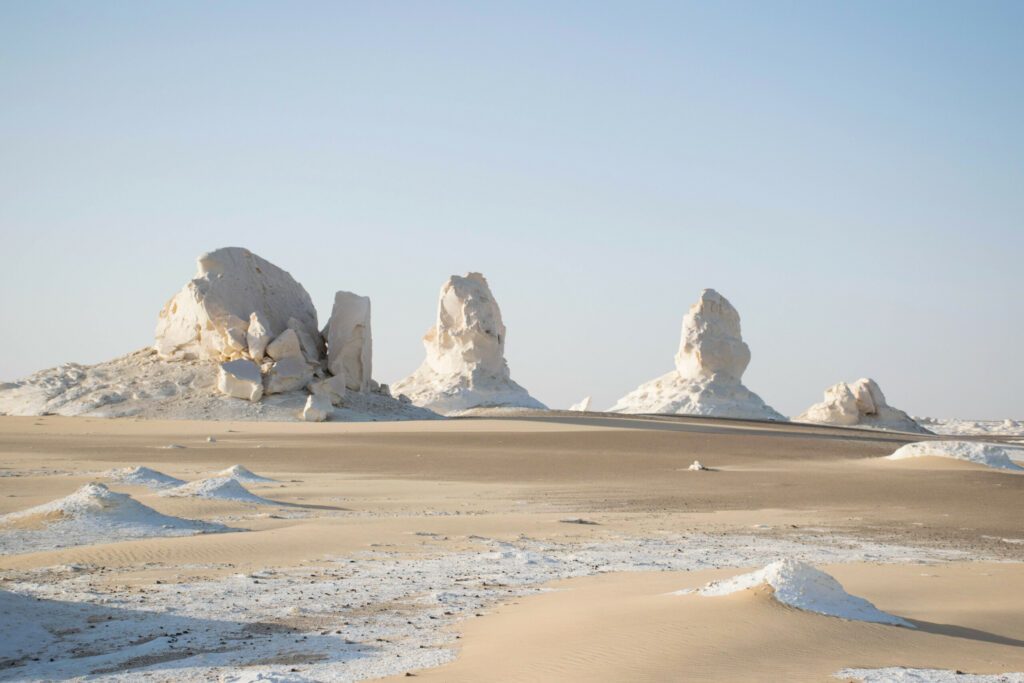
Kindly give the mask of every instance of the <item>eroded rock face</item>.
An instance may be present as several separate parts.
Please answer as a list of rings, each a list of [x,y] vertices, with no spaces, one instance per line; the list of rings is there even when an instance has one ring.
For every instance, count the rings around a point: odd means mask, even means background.
[[[479,273],[470,273],[464,276],[451,276],[441,288],[435,324],[423,338],[426,356],[421,366],[411,375],[391,386],[394,395],[404,394],[415,404],[443,413],[459,412],[476,407],[522,407],[544,409],[544,405],[529,395],[525,389],[513,381],[504,355],[506,331],[499,308],[483,275]]]
[[[254,336],[274,338],[289,327],[289,320],[294,318],[298,327],[313,340],[318,334],[317,315],[311,299],[305,289],[285,271],[244,248],[227,247],[199,256],[197,274],[181,291],[169,300],[160,313],[155,335],[155,347],[161,359],[170,360],[190,359],[231,360],[249,356],[248,329],[255,313],[259,315],[261,330],[254,331]]]
[[[847,426],[861,426],[879,429],[923,433],[932,433],[919,425],[906,413],[887,404],[884,394],[876,382],[868,378],[862,378],[852,383],[841,382],[826,389],[823,402],[812,405],[794,421]]]
[[[286,357],[281,360],[275,362],[266,373],[264,380],[265,394],[282,393],[304,389],[314,376],[312,370],[302,357]]]
[[[611,408],[611,412],[634,413],[688,414],[751,419],[785,420],[785,418],[742,384],[741,379],[751,359],[749,347],[742,339],[739,314],[727,299],[712,289],[705,289],[698,300],[684,317],[680,346],[675,358],[675,370],[642,385],[622,398]]]
[[[712,289],[705,289],[697,303],[693,305],[683,320],[680,346],[675,358],[676,369],[682,377],[718,377],[739,382],[750,361],[751,356],[749,348],[742,339],[739,314],[727,299]]]
[[[336,293],[331,316],[324,333],[327,343],[328,368],[333,375],[345,378],[346,387],[350,390],[360,392],[370,392],[372,381],[372,343],[370,298],[349,292],[340,291]]]
[[[259,401],[264,391],[263,383],[259,367],[250,360],[239,359],[222,363],[219,369],[217,384],[218,390],[226,395],[251,401]]]

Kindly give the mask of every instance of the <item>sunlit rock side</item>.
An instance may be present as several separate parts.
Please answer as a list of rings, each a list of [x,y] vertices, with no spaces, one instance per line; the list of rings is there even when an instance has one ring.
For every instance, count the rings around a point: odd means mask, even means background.
[[[423,338],[426,356],[422,364],[414,373],[394,384],[391,389],[395,395],[404,394],[416,404],[441,413],[450,414],[478,407],[513,407],[545,409],[544,405],[535,399],[522,387],[512,380],[504,354],[506,331],[499,308],[483,275],[479,273],[470,273],[464,276],[453,275],[443,285],[440,292],[436,322]]]
[[[619,400],[610,410],[614,412],[633,413],[686,414],[752,419],[785,420],[784,416],[765,404],[761,398],[743,385],[741,379],[751,357],[749,347],[742,339],[739,314],[727,299],[712,289],[705,289],[683,319],[681,339],[674,370],[642,385]]]
[[[329,322],[323,333],[327,341],[328,368],[333,376],[344,378],[345,386],[351,391],[366,392],[372,388],[372,339],[370,298],[345,291],[338,291],[335,295],[334,303]]]
[[[261,343],[264,336],[273,338],[288,329],[290,319],[295,318],[297,328],[314,340],[319,335],[316,310],[308,293],[289,273],[244,248],[226,247],[203,254],[198,258],[198,273],[161,310],[155,334],[155,348],[162,359],[205,359],[221,361],[249,357],[249,327],[254,318],[260,321],[260,330],[254,330]],[[255,355],[262,355],[260,348]]]
[[[826,389],[824,393],[824,400],[811,406],[802,414],[793,419],[794,421],[847,426],[860,426],[878,429],[924,433],[932,433],[918,424],[906,413],[888,405],[880,387],[873,379],[862,378],[852,383],[838,383]]]

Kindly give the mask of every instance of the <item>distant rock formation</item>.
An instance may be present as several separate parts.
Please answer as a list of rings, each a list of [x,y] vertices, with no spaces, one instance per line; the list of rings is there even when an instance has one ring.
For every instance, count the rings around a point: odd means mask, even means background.
[[[794,421],[849,426],[863,426],[877,429],[924,433],[933,433],[916,423],[907,413],[888,405],[879,385],[873,379],[863,378],[849,384],[841,382],[825,389],[823,401],[810,407]]]
[[[632,413],[686,414],[750,419],[785,420],[784,416],[765,404],[760,397],[747,389],[741,382],[742,375],[750,361],[750,349],[742,339],[739,314],[727,299],[712,289],[705,289],[683,319],[680,347],[675,357],[676,369],[642,385],[622,398],[611,408],[611,412]]]
[[[591,396],[586,396],[580,401],[570,406],[568,410],[572,411],[585,412],[590,410],[592,400]]]
[[[427,354],[424,362],[414,373],[394,384],[391,388],[396,395],[404,394],[415,404],[442,413],[450,414],[478,407],[519,407],[545,409],[544,405],[529,395],[525,389],[513,381],[504,355],[506,331],[499,308],[483,275],[469,272],[466,276],[451,276],[441,288],[436,323],[422,339]]]

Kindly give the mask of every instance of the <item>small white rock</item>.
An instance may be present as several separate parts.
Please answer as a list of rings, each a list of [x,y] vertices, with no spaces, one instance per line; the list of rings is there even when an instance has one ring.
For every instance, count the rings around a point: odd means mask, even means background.
[[[274,363],[265,379],[265,393],[270,394],[281,393],[303,389],[312,378],[312,371],[301,356],[297,357],[287,357]]]
[[[325,394],[313,394],[308,397],[302,413],[303,421],[320,422],[326,421],[328,416],[332,410],[332,405],[330,400]]]
[[[294,329],[288,328],[283,332],[268,345],[266,349],[266,354],[275,360],[280,361],[289,358],[305,359],[302,352],[300,339]]]

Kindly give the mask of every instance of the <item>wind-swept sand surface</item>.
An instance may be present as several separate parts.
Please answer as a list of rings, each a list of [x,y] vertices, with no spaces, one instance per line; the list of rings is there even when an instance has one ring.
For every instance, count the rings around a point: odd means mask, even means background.
[[[840,669],[900,666],[992,673],[1024,670],[1024,474],[946,459],[887,460],[883,457],[921,436],[827,427],[706,419],[556,413],[551,415],[396,423],[322,424],[134,421],[52,417],[0,418],[0,516],[58,500],[95,480],[166,516],[228,526],[233,532],[136,538],[63,547],[41,536],[17,546],[30,530],[0,518],[0,535],[8,540],[0,572],[0,679],[45,679],[87,675],[126,680],[252,680],[263,673],[287,680],[355,680],[407,673],[434,680],[827,680]],[[851,621],[798,611],[775,602],[764,588],[721,597],[671,594],[790,556],[827,570],[848,592],[916,625],[916,629]],[[262,503],[160,494],[161,490],[110,478],[112,469],[143,466],[187,482],[208,479],[237,464],[273,481],[244,484]],[[16,637],[27,618],[37,627],[33,638]],[[710,471],[688,470],[698,458]]]

